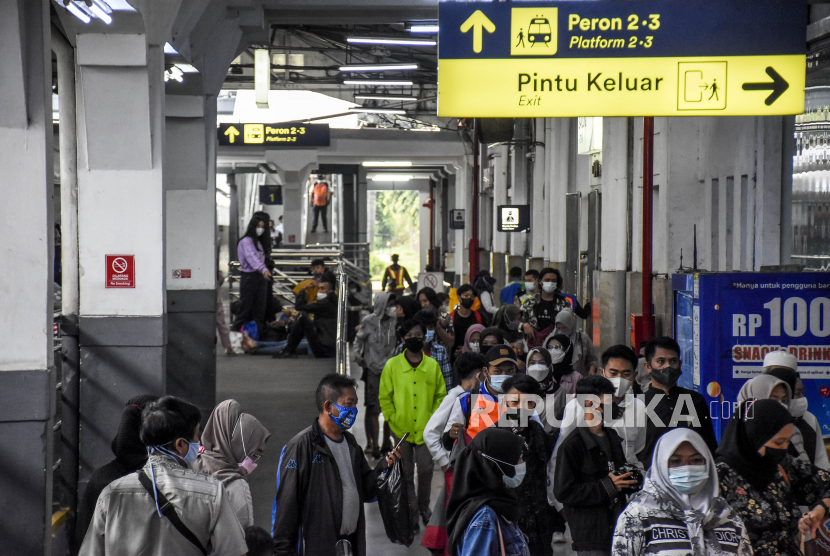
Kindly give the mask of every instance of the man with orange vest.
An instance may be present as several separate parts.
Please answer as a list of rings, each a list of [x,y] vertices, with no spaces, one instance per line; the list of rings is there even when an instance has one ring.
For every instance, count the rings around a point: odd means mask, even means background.
[[[311,233],[315,233],[318,222],[318,217],[321,217],[324,232],[328,233],[327,214],[327,209],[331,196],[330,188],[328,183],[324,181],[324,176],[318,175],[312,189],[311,198],[311,204],[314,216]]]
[[[404,281],[408,282],[410,289],[413,283],[405,267],[398,264],[399,254],[393,254],[391,258],[392,264],[385,269],[382,280],[382,289],[385,290],[389,284],[389,291],[398,292],[402,292],[405,288]]]
[[[480,387],[464,392],[455,399],[442,439],[443,446],[449,451],[461,432],[465,435],[466,445],[481,431],[491,426],[498,426],[501,409],[498,397],[502,393],[502,383],[518,372],[518,361],[515,351],[510,346],[499,344],[490,348],[485,356],[487,363],[481,373],[482,382]],[[534,413],[532,419],[539,421],[538,416]]]

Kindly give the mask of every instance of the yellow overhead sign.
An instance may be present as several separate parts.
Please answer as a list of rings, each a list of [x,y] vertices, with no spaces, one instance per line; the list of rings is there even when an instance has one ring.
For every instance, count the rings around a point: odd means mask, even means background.
[[[783,114],[803,113],[805,76],[805,55],[786,56],[697,58],[680,60],[668,58],[642,59],[558,59],[442,60],[439,87],[439,115],[447,117],[511,117],[644,116],[687,116]],[[787,89],[768,106],[766,100],[786,85],[769,76],[766,68],[772,68],[786,83]],[[476,87],[470,85],[486,81],[486,86]],[[744,87],[758,83],[758,89]]]
[[[450,117],[689,116],[731,116],[793,114],[803,113],[806,63],[804,7],[787,0],[758,0],[751,5],[751,15],[744,0],[706,0],[695,3],[681,3],[671,0],[613,0],[602,2],[553,1],[535,2],[439,2],[438,116]]]

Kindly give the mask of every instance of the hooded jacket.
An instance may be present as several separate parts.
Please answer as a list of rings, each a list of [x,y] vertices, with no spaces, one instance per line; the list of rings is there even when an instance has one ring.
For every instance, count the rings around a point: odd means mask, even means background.
[[[574,370],[583,376],[587,376],[591,366],[599,367],[599,363],[591,337],[577,328],[576,321],[576,317],[572,309],[569,307],[560,311],[555,318],[555,324],[561,324],[567,328],[561,332],[570,338],[573,350],[571,362]]]
[[[675,429],[665,434],[658,442],[651,465],[642,490],[634,495],[618,520],[613,539],[612,556],[643,556],[647,554],[657,556],[751,556],[752,550],[745,526],[738,515],[721,496],[714,458],[700,435],[688,429]],[[684,495],[672,486],[669,479],[668,462],[675,450],[684,442],[689,442],[706,460],[708,478],[698,492]]]
[[[396,345],[396,317],[385,317],[385,312],[390,298],[395,296],[390,292],[380,292],[375,294],[372,313],[364,318],[355,338],[354,349],[358,360],[362,359],[370,371],[376,374],[381,374],[387,361],[394,356]]]
[[[141,406],[158,398],[154,396],[142,396],[132,399],[124,409],[118,431],[111,444],[111,449],[115,457],[111,462],[94,470],[78,506],[78,513],[75,532],[75,554],[82,543],[91,522],[99,495],[110,483],[143,467],[148,458],[146,446],[142,443],[139,436],[141,424]]]
[[[342,518],[342,486],[338,465],[325,440],[324,434],[316,419],[312,425],[296,435],[282,450],[276,478],[277,490],[272,511],[272,535],[274,542],[274,555],[279,556],[309,555],[314,556],[334,556],[336,542],[341,538],[339,534]],[[353,548],[355,556],[364,556],[366,552],[364,504],[376,498],[378,476],[386,467],[386,460],[381,460],[373,471],[369,466],[361,448],[351,433],[343,432],[344,439],[348,444],[349,452],[359,496],[360,508],[357,532],[358,543]]]
[[[562,388],[569,394],[574,394],[576,385],[583,376],[574,368],[572,355],[575,348],[571,340],[568,335],[555,330],[545,338],[541,347],[545,347],[556,336],[565,336],[569,342],[569,346],[564,346],[566,351],[564,360],[552,366],[552,370],[554,375],[554,380],[556,380],[556,376],[559,375],[558,381]]]

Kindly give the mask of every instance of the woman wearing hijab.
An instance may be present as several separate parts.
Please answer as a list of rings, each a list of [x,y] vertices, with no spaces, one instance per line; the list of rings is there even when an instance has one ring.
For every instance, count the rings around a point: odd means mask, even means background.
[[[567,393],[571,394],[575,393],[576,385],[583,376],[578,371],[574,369],[572,362],[573,345],[570,338],[566,335],[559,332],[554,332],[547,337],[542,344],[549,352],[551,356],[553,379],[560,383]]]
[[[801,555],[797,533],[810,531],[814,539],[817,526],[830,514],[827,509],[830,504],[830,474],[812,465],[803,462],[788,454],[787,450],[793,433],[793,418],[786,407],[770,398],[742,403],[739,407],[739,412],[729,423],[717,451],[717,468],[721,495],[737,513],[745,524],[755,556]],[[813,508],[803,516],[799,506]]]
[[[480,270],[472,284],[477,291],[483,310],[491,316],[497,312],[497,308],[494,303],[493,288],[497,280],[490,275],[489,271],[485,270]]]
[[[485,328],[481,331],[480,340],[481,353],[486,353],[489,348],[497,345],[504,344],[504,337],[500,329],[494,326]]]
[[[480,346],[481,332],[486,328],[480,324],[474,324],[468,328],[465,336],[464,343],[461,349],[461,353],[482,353],[483,351]]]
[[[518,355],[524,356],[527,349],[524,339],[524,335],[520,328],[521,324],[521,309],[516,305],[510,304],[501,306],[494,317],[493,324],[501,330],[505,340],[505,344],[509,345],[515,349]]]
[[[480,432],[458,457],[455,463],[453,483],[447,507],[448,553],[457,556],[497,556],[505,554],[519,556],[529,556],[525,538],[515,522],[520,515],[519,504],[514,490],[523,480],[525,468],[522,458],[523,439],[507,430],[491,427]]]
[[[223,483],[230,504],[243,528],[254,524],[251,494],[247,477],[256,468],[270,434],[256,418],[240,411],[239,403],[234,400],[225,400],[215,407],[206,425],[201,440],[204,450],[199,456],[193,468],[198,472],[211,475]]]
[[[526,374],[535,379],[539,384],[542,392],[541,396],[544,400],[553,395],[554,417],[549,421],[546,412],[548,404],[546,403],[537,408],[537,413],[547,432],[551,432],[554,428],[552,424],[554,420],[561,421],[565,407],[571,395],[554,376],[550,352],[542,346],[531,349],[526,358]]]
[[[576,317],[572,309],[566,308],[559,312],[555,319],[555,332],[566,335],[570,340],[573,347],[572,362],[573,367],[581,376],[585,376],[596,373],[598,365],[598,360],[591,337],[577,328]]]
[[[682,428],[669,431],[658,440],[653,455],[652,463],[641,491],[634,495],[618,519],[613,539],[612,556],[674,555],[679,554],[697,556],[752,556],[752,551],[746,530],[739,516],[720,495],[718,479],[714,458],[702,438],[694,430]]]
[[[815,416],[808,409],[808,400],[803,394],[803,383],[801,383],[801,392],[798,396],[800,379],[797,370],[797,359],[791,354],[781,351],[775,351],[766,355],[764,359],[764,374],[770,375],[780,379],[788,385],[793,395],[789,399],[788,406],[791,414],[795,419],[794,423],[795,428],[790,451],[798,454],[799,459],[809,462],[826,471],[830,470],[830,463],[824,443],[820,424]]]
[[[142,468],[147,460],[147,447],[140,441],[141,413],[148,404],[158,400],[158,396],[150,395],[141,395],[129,400],[124,408],[118,431],[111,444],[111,449],[115,457],[111,462],[93,471],[79,504],[75,532],[76,545],[73,554],[79,550],[91,522],[98,498],[104,488],[114,481]]]
[[[830,466],[822,440],[820,446],[816,446],[820,437],[816,433],[814,428],[802,418],[800,420],[795,414],[791,385],[777,374],[772,373],[758,375],[747,381],[740,390],[737,400],[739,404],[754,399],[772,399],[780,403],[789,410],[794,419],[794,427],[789,450],[790,454],[806,463],[813,464],[826,471]],[[785,374],[783,378],[791,378]],[[795,385],[795,379],[791,382]]]

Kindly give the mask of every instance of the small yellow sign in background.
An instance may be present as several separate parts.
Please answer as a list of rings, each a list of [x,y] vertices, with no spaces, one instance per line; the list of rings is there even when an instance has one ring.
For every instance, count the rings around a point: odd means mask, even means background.
[[[544,7],[537,8],[511,8],[511,55],[520,56],[548,56],[556,54],[558,47],[558,8]]]

